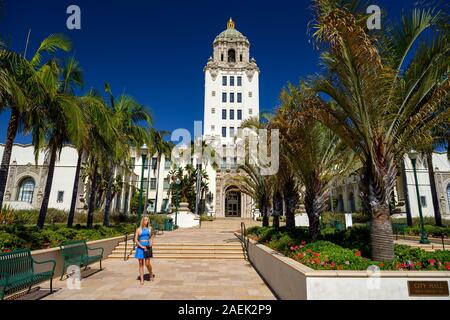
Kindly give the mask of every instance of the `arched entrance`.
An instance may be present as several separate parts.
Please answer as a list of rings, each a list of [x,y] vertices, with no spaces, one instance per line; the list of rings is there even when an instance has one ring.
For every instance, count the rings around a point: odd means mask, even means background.
[[[236,187],[230,187],[226,189],[225,198],[225,217],[241,217],[241,194],[238,188]]]

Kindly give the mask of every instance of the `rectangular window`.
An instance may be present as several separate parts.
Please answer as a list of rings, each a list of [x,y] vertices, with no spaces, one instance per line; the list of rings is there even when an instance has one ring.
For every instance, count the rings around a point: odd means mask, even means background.
[[[234,110],[230,110],[230,120],[234,120]]]
[[[169,208],[169,199],[163,199],[161,211],[164,212],[168,212]]]
[[[211,111],[212,114],[215,114],[215,108],[212,108]]]
[[[169,180],[170,179],[166,178],[164,180],[164,187],[163,185],[164,190],[166,190],[170,189],[170,185]]]
[[[234,127],[230,127],[230,137],[234,137],[234,132],[235,134],[234,130]]]
[[[211,131],[214,132],[215,131],[215,127],[213,124],[211,127]]]
[[[422,207],[426,208],[427,207],[427,203],[426,196],[422,196],[421,195],[420,200]]]
[[[131,158],[130,167],[131,169],[135,169],[135,163],[136,159],[133,157]]]
[[[242,110],[237,110],[237,120],[242,120]]]
[[[165,159],[165,168],[166,170],[170,170],[171,168],[171,160],[169,159]]]
[[[151,178],[150,183],[150,189],[152,190],[156,190],[156,178]]]
[[[248,95],[250,97],[252,97],[252,92],[249,92]]]
[[[149,179],[145,178],[143,180],[143,193],[145,193],[148,187],[148,180]]]
[[[152,168],[154,171],[157,167],[157,163],[158,159],[156,158],[152,158]]]
[[[149,161],[148,157],[146,157],[144,163],[143,162],[144,167],[144,170],[147,170],[148,168]]]
[[[222,82],[223,86],[227,86],[227,77],[225,76],[222,77]]]
[[[242,93],[237,93],[237,101],[238,103],[242,103]]]
[[[222,127],[222,137],[224,137],[225,139],[226,135],[226,130],[227,132],[226,127]]]
[[[223,109],[222,112],[222,120],[226,120],[227,118],[227,113],[226,109]]]
[[[225,157],[223,157],[221,163],[221,169],[225,169],[226,168],[227,158]]]
[[[57,198],[57,203],[62,203],[64,200],[64,191],[58,191]]]
[[[225,93],[222,93],[222,102],[226,103],[227,101],[227,93],[223,92]]]
[[[235,80],[234,76],[231,76],[230,79],[230,86],[234,86],[234,80]]]
[[[212,91],[212,96],[215,97],[216,93],[216,91]]]
[[[230,93],[230,102],[233,103],[234,103],[234,93]]]
[[[252,115],[253,114],[252,109],[249,109],[249,114]]]
[[[237,78],[237,86],[242,86],[242,78],[243,77],[239,76]]]
[[[148,199],[148,204],[147,211],[154,212],[155,206],[155,204],[156,200],[154,199]]]

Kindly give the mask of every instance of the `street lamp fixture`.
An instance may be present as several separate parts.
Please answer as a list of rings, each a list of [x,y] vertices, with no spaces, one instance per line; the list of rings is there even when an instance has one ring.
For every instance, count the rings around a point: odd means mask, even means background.
[[[420,195],[418,183],[417,172],[416,167],[418,155],[418,152],[411,150],[408,154],[409,157],[411,161],[413,168],[415,183],[416,192],[419,211],[420,224],[421,234],[420,241],[418,241],[422,244],[429,244],[430,242],[428,239],[427,234],[424,227],[424,222],[423,218],[422,207],[420,199]]]
[[[143,211],[143,198],[144,178],[144,168],[148,153],[148,148],[146,144],[144,144],[141,148],[141,153],[142,161],[140,183],[139,199],[138,216],[137,223],[140,224],[141,219]]]

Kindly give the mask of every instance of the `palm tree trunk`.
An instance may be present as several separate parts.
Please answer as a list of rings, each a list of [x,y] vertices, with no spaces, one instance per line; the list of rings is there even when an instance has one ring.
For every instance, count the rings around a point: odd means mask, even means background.
[[[104,219],[103,224],[105,227],[109,227],[110,223],[109,219],[111,208],[112,195],[112,191],[114,172],[114,168],[113,163],[114,162],[110,161],[110,169],[109,173],[107,191],[106,196],[106,200],[104,214]]]
[[[326,202],[324,196],[320,194],[321,187],[319,187],[312,190],[306,190],[305,195],[305,209],[308,217],[309,223],[309,230],[310,236],[312,241],[314,241],[319,237],[320,233],[320,216]]]
[[[403,159],[402,159],[401,163],[402,177],[403,191],[405,200],[405,204],[406,214],[407,225],[411,227],[413,224],[411,212],[411,207],[410,203],[408,187],[407,183],[406,172],[405,163]]]
[[[76,206],[78,193],[79,183],[79,178],[81,169],[81,165],[83,153],[80,149],[78,152],[78,157],[76,170],[73,188],[70,211],[69,213],[67,225],[69,228],[73,226],[74,217],[75,213]]]
[[[280,215],[282,214],[283,208],[283,200],[282,196],[280,192],[276,192],[273,198],[274,209],[273,220],[273,227],[275,228],[279,228],[280,224],[279,223]]]
[[[12,153],[13,145],[17,133],[19,122],[19,116],[17,112],[15,112],[13,107],[11,114],[8,126],[7,133],[2,160],[0,168],[0,212],[3,207],[3,200],[5,192],[9,169],[10,162]]]
[[[46,215],[47,213],[49,200],[51,192],[55,166],[56,161],[57,149],[56,147],[52,147],[50,152],[51,152],[48,172],[44,193],[43,199],[38,219],[37,226],[40,230],[44,227]]]
[[[428,171],[429,178],[432,197],[433,206],[436,226],[442,226],[442,220],[441,215],[438,198],[436,186],[435,176],[434,172],[432,156],[432,152],[427,152],[426,155],[427,159]]]
[[[97,189],[97,178],[98,174],[97,173],[98,166],[98,162],[99,161],[95,160],[94,165],[92,176],[92,181],[91,185],[89,201],[88,208],[87,226],[88,228],[92,228],[93,224],[93,218],[95,203],[95,197]]]
[[[263,217],[263,221],[262,226],[265,227],[269,227],[269,222],[268,209],[268,205],[266,203],[262,203],[260,206],[262,215]]]
[[[371,239],[372,259],[376,261],[392,261],[394,257],[394,249],[393,232],[391,223],[389,219],[389,206],[386,204],[381,204],[379,205],[373,205],[373,214],[371,226]]]
[[[294,229],[295,227],[295,210],[297,206],[299,200],[299,196],[295,189],[284,190],[284,197],[286,205],[286,228],[289,229]]]

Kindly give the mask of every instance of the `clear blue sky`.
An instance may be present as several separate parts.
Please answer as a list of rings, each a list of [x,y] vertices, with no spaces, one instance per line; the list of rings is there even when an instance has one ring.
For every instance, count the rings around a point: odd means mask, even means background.
[[[251,53],[261,69],[260,84],[260,110],[271,110],[277,105],[280,90],[288,81],[295,82],[317,71],[318,53],[312,46],[307,31],[307,23],[313,18],[309,0],[245,1],[230,0],[219,2],[208,0],[185,1],[145,0],[110,1],[104,0],[4,0],[4,8],[0,23],[0,38],[7,40],[13,50],[23,52],[28,31],[31,28],[31,50],[35,50],[40,40],[52,33],[63,33],[70,37],[74,45],[73,53],[80,62],[85,74],[85,89],[94,87],[102,91],[105,82],[109,82],[115,95],[125,92],[152,109],[155,128],[171,131],[177,128],[186,128],[192,131],[194,120],[203,120],[204,81],[203,68],[212,52],[212,43],[216,35],[223,31],[230,16],[236,21],[236,28],[249,38],[251,45]],[[410,9],[415,1],[409,0],[373,0],[370,4],[377,4],[388,13],[388,19],[395,20],[403,9]],[[72,4],[80,5],[82,12],[82,31],[71,31],[66,28],[66,7]],[[4,143],[9,112],[3,112],[0,116],[0,143]],[[26,143],[30,141],[29,137],[19,135],[15,142]]]

